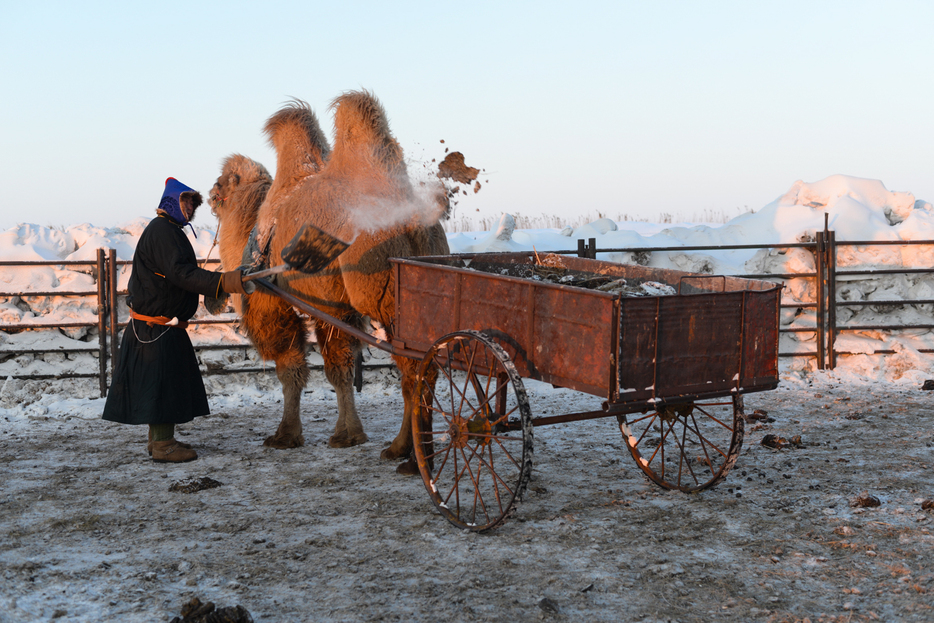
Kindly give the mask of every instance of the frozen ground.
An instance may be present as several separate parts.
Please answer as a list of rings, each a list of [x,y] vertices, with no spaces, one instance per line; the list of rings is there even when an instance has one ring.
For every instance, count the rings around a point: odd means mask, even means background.
[[[837,375],[819,372],[803,357],[788,365],[779,390],[747,396],[747,412],[764,408],[774,422],[747,425],[746,445],[733,473],[716,489],[692,496],[663,491],[647,483],[628,454],[612,419],[536,428],[533,479],[515,517],[489,535],[459,532],[436,513],[419,479],[403,478],[377,456],[398,430],[403,399],[384,371],[371,374],[358,402],[372,441],[354,449],[334,450],[325,445],[337,413],[333,395],[320,377],[310,383],[303,404],[306,447],[282,452],[261,447],[281,419],[275,373],[206,378],[214,414],[180,429],[180,436],[197,446],[201,459],[178,467],[152,464],[145,454],[145,429],[103,423],[96,381],[28,384],[8,377],[14,374],[57,374],[97,368],[91,354],[58,352],[30,354],[35,349],[67,350],[98,343],[94,330],[0,332],[0,465],[0,621],[170,621],[192,596],[224,606],[243,605],[257,621],[832,621],[934,621],[934,562],[930,514],[921,504],[932,497],[932,393],[919,389],[934,373],[931,331],[841,333]],[[560,250],[593,236],[600,248],[787,243],[812,239],[827,217],[839,240],[934,240],[934,207],[873,180],[834,176],[811,184],[799,182],[774,202],[719,227],[646,227],[600,220],[573,231],[518,230],[506,214],[495,232],[448,237],[453,251]],[[24,223],[0,235],[0,258],[7,260],[94,259],[98,248],[115,248],[121,260],[130,258],[147,217],[110,230],[87,224],[57,230]],[[702,272],[809,272],[814,259],[801,249],[711,252],[602,253],[601,259]],[[0,295],[0,323],[97,322],[94,297],[24,296]],[[882,275],[838,283],[839,300],[891,302],[932,299],[934,284],[926,274]],[[7,268],[0,275],[2,292],[92,290],[91,276],[65,266]],[[930,267],[930,247],[859,247],[839,247],[839,268]],[[859,324],[929,324],[931,304],[878,305],[842,310],[838,321]],[[532,413],[553,414],[595,410],[598,399],[530,383]],[[783,311],[784,328],[813,328],[817,317],[804,306]],[[784,336],[781,351],[813,351],[814,333],[800,332]],[[812,285],[797,278],[788,282],[784,302],[813,301]],[[208,476],[222,485],[195,493],[170,491],[173,484]],[[764,434],[803,438],[802,448],[774,450],[760,444]],[[852,508],[849,503],[865,491],[881,500],[877,508]],[[213,232],[204,231],[192,242],[201,257],[210,250]],[[202,354],[204,366],[249,364],[247,354],[239,362]],[[194,330],[197,341],[242,342],[230,329],[211,339]]]
[[[194,444],[202,458],[185,465],[154,465],[145,454],[145,429],[100,421],[101,402],[50,395],[27,407],[0,411],[0,464],[3,475],[0,512],[0,621],[170,621],[192,595],[221,606],[243,605],[257,621],[804,621],[930,621],[934,616],[933,515],[921,509],[921,501],[932,497],[932,394],[913,384],[840,382],[830,375],[815,374],[812,383],[787,381],[776,391],[746,395],[747,412],[760,408],[776,421],[748,426],[743,452],[731,475],[718,488],[694,496],[666,492],[646,482],[629,456],[612,419],[536,428],[533,480],[514,518],[488,535],[458,531],[436,513],[419,479],[401,477],[377,455],[397,430],[402,397],[385,376],[370,379],[358,400],[372,441],[345,451],[326,447],[337,409],[325,384],[311,382],[303,404],[306,446],[296,450],[268,450],[260,444],[280,420],[274,381],[230,399],[214,394],[212,415],[181,428],[180,437]],[[530,382],[533,414],[591,410],[595,398]],[[803,449],[772,450],[759,443],[767,433],[802,437]],[[223,485],[191,494],[169,491],[171,484],[205,476]],[[852,508],[849,502],[865,490],[882,500],[878,508]]]

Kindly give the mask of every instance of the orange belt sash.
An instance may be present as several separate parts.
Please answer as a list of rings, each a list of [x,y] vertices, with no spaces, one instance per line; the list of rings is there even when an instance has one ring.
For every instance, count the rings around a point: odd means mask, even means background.
[[[189,323],[186,321],[179,321],[174,318],[170,318],[163,316],[157,316],[157,317],[142,315],[130,309],[130,315],[133,319],[145,322],[150,326],[158,325],[169,326],[176,326],[183,329],[186,329]]]

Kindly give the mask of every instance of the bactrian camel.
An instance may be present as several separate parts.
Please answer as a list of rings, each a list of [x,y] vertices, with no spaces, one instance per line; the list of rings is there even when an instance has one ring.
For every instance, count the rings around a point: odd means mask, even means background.
[[[384,108],[370,92],[355,91],[342,94],[332,102],[335,131],[331,149],[312,110],[299,100],[285,106],[268,120],[264,129],[278,156],[274,181],[261,165],[241,155],[228,156],[209,200],[219,221],[219,246],[224,271],[242,264],[257,268],[281,264],[282,249],[306,222],[332,235],[351,243],[346,251],[321,272],[311,275],[290,271],[277,276],[276,284],[334,317],[359,327],[366,318],[382,327],[391,339],[394,314],[394,291],[389,257],[449,254],[446,237],[438,221],[440,210],[431,197],[423,199],[409,179],[401,147],[392,135]],[[240,302],[244,329],[264,360],[274,361],[285,399],[282,418],[276,433],[266,439],[265,445],[281,449],[304,445],[299,402],[309,375],[306,359],[306,331],[304,322],[291,306],[260,288]],[[338,418],[329,446],[347,447],[363,443],[368,439],[356,410],[353,392],[353,363],[361,345],[357,339],[321,322],[314,327],[327,378],[337,393]],[[380,456],[389,460],[406,459],[397,469],[402,473],[418,473],[412,457],[411,417],[418,404],[415,360],[393,357],[401,373],[404,410],[400,432]],[[445,191],[439,186],[436,196],[443,197]]]

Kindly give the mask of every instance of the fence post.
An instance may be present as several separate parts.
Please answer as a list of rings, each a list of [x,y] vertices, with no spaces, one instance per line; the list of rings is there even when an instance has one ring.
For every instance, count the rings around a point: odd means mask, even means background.
[[[107,331],[106,318],[107,314],[106,287],[106,277],[104,255],[104,250],[98,247],[97,252],[97,286],[98,308],[99,354],[99,378],[100,394],[102,398],[106,396],[107,388],[107,375],[106,371],[107,349]]]
[[[824,234],[827,236],[827,297],[828,301],[827,310],[827,349],[829,368],[834,370],[836,363],[835,343],[836,333],[836,256],[835,231],[828,231]]]
[[[825,252],[824,231],[816,231],[816,237],[815,262],[817,275],[816,280],[816,300],[817,306],[816,317],[817,367],[819,371],[825,369],[824,329],[826,302],[824,284],[825,286]]]
[[[577,240],[578,245],[577,254],[579,258],[596,259],[596,238],[590,238],[587,243],[582,239]]]
[[[111,353],[111,374],[115,370],[119,353],[118,332],[119,317],[118,310],[118,279],[116,269],[116,253],[114,249],[108,249],[108,274],[110,317]]]

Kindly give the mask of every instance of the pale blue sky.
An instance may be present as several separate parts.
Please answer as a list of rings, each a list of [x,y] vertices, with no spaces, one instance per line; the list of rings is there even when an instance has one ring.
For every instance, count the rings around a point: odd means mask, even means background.
[[[664,211],[689,217],[707,210],[735,214],[743,205],[756,210],[786,191],[798,179],[812,182],[837,173],[882,180],[890,190],[907,191],[934,203],[934,2],[881,2],[437,2],[14,2],[4,0],[0,15],[0,182],[1,228],[23,221],[46,225],[93,224],[107,227],[154,211],[167,175],[207,193],[228,153],[243,153],[275,170],[275,157],[261,132],[264,121],[292,96],[308,101],[330,134],[329,101],[344,90],[365,88],[377,94],[387,110],[394,134],[415,162],[443,157],[445,147],[464,152],[468,164],[485,169],[481,192],[460,202],[458,213],[486,216],[508,211],[526,215],[596,213],[652,217]],[[203,208],[195,224],[214,228],[214,218]]]

